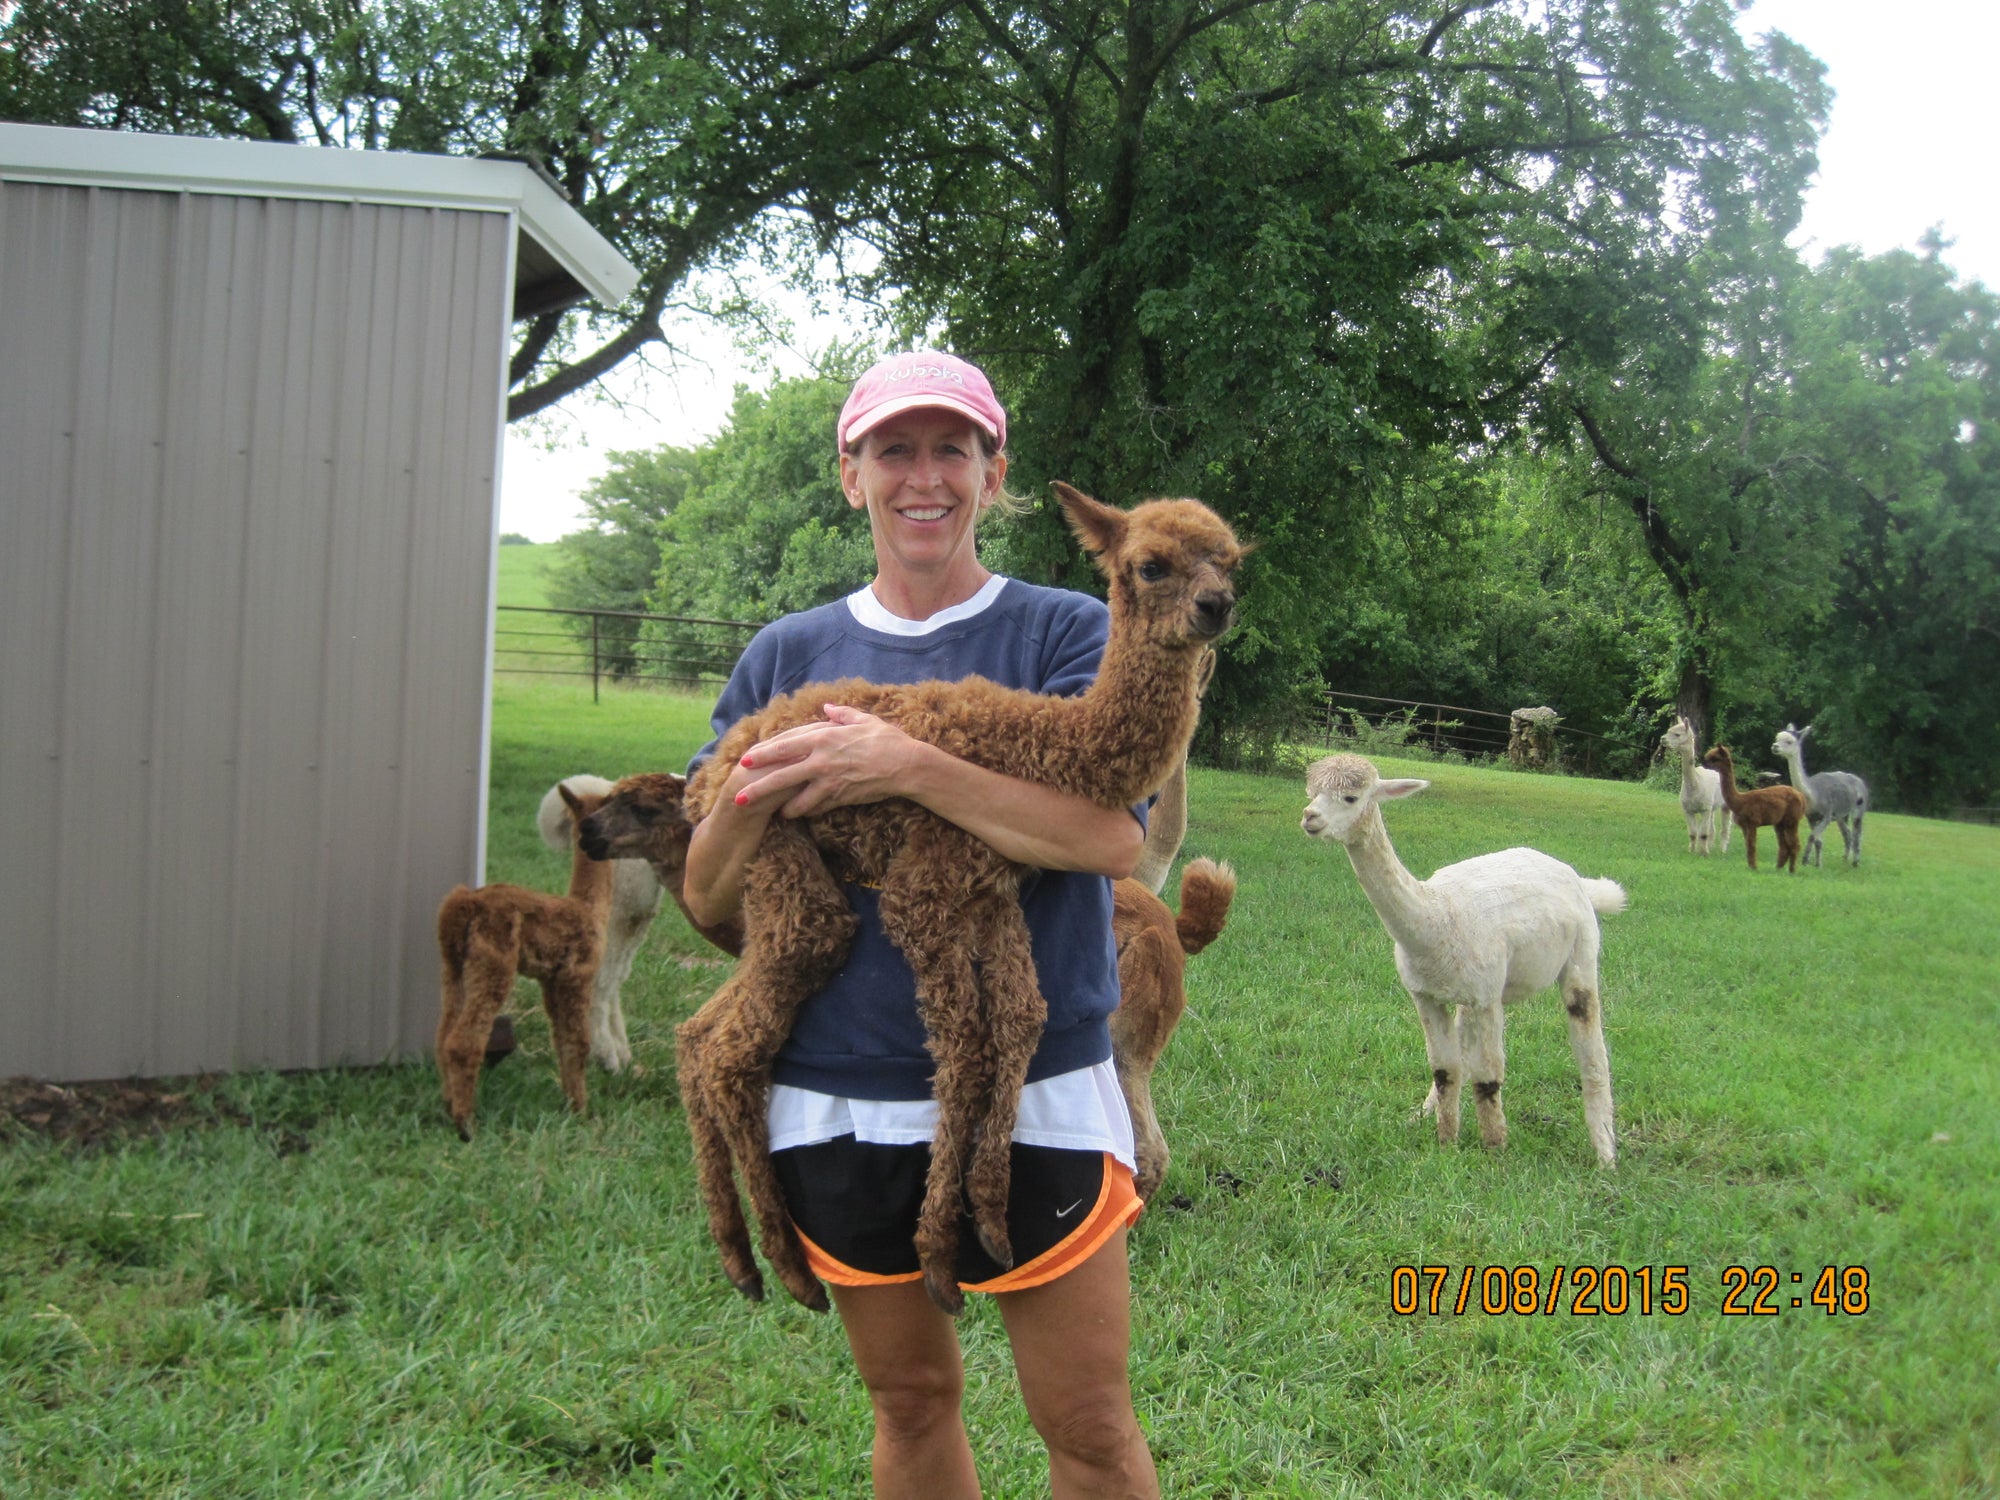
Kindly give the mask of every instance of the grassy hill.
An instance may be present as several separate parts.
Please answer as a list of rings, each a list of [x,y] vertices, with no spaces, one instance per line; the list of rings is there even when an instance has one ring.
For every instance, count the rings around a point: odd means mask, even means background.
[[[1470,1115],[1457,1150],[1410,1117],[1428,1085],[1421,1035],[1383,934],[1340,850],[1301,836],[1302,778],[1194,772],[1187,852],[1231,859],[1242,881],[1228,931],[1189,965],[1190,1008],[1154,1080],[1174,1163],[1132,1239],[1135,1391],[1170,1496],[1971,1496],[2000,1492],[2000,1076],[1994,1044],[2000,830],[1871,814],[1864,867],[1750,874],[1741,856],[1691,857],[1673,790],[1383,760],[1433,785],[1386,816],[1412,872],[1522,842],[1627,886],[1631,910],[1605,919],[1604,996],[1620,1141],[1617,1171],[1593,1166],[1560,1002],[1547,994],[1518,1007],[1507,1030],[1509,1150],[1482,1151]],[[453,1137],[429,1065],[219,1081],[210,1124],[80,1153],[28,1135],[0,1141],[0,1493],[261,1493],[278,1473],[310,1475],[313,1492],[827,1497],[867,1492],[868,1413],[837,1325],[782,1301],[745,1304],[723,1282],[698,1206],[673,1079],[672,1030],[729,972],[667,907],[624,993],[638,1069],[591,1077],[591,1116],[568,1116],[531,990],[516,996],[523,1050],[482,1080],[476,1142]],[[495,699],[491,875],[555,889],[566,873],[530,828],[535,803],[558,775],[679,766],[707,734],[705,700],[546,681],[501,684]],[[989,1495],[1047,1492],[990,1300],[963,1318],[969,1423]],[[1671,1312],[1661,1283],[1677,1268],[1688,1306]],[[1838,1312],[1809,1300],[1827,1266]]]
[[[548,559],[556,552],[558,543],[503,545],[498,550],[497,603],[504,606],[547,607],[550,602],[547,596],[544,569]]]

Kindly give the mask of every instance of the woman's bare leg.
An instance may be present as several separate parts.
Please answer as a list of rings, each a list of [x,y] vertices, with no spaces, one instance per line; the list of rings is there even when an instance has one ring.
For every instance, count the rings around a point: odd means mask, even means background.
[[[1079,1500],[1083,1497],[1134,1497],[1138,1500],[1156,1500],[1160,1492],[1151,1456],[1133,1408],[1129,1381],[1130,1295],[1125,1229],[1119,1230],[1083,1265],[1044,1286],[998,1295],[1027,1409],[1050,1454],[1050,1491],[1055,1500]]]
[[[876,1287],[832,1287],[833,1298],[874,1411],[873,1478],[877,1500],[977,1500],[980,1489],[961,1410],[964,1376],[955,1323],[933,1303],[921,1280]]]

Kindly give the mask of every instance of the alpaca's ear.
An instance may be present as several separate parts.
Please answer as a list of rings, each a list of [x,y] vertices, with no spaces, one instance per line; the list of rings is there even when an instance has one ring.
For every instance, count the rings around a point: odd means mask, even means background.
[[[1430,782],[1425,779],[1405,778],[1381,780],[1377,783],[1374,794],[1377,800],[1402,799],[1416,794],[1429,786]]]
[[[1802,745],[1807,736],[1811,734],[1813,726],[1809,724],[1796,732],[1796,737]]]
[[[1123,538],[1129,521],[1125,512],[1104,504],[1060,481],[1053,481],[1052,485],[1064,509],[1070,525],[1085,550],[1099,554],[1114,551]]]
[[[581,802],[568,786],[566,782],[558,783],[557,789],[563,801],[567,806],[574,821],[579,821],[586,815]]]

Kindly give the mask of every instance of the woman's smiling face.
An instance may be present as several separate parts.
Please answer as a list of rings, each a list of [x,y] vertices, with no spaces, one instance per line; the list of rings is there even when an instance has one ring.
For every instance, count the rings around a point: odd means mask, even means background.
[[[880,569],[935,576],[967,564],[977,569],[973,538],[979,514],[998,492],[1007,466],[1003,454],[987,458],[976,423],[945,408],[921,408],[893,416],[862,436],[857,453],[840,455],[840,480],[851,505],[868,510]]]

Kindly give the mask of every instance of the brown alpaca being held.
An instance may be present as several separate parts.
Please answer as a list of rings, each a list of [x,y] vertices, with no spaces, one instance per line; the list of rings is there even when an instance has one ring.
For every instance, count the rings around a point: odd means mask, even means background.
[[[549,1019],[563,1092],[578,1115],[587,1111],[585,1064],[590,1047],[589,1024],[593,986],[602,955],[616,877],[613,865],[597,862],[575,847],[568,894],[562,897],[505,883],[453,888],[440,905],[437,922],[442,974],[442,1006],[434,1049],[447,1107],[462,1139],[471,1139],[478,1075],[494,1020],[505,1005],[517,974],[538,980]],[[575,794],[565,785],[560,789],[575,828],[601,803],[602,797]]]
[[[1757,870],[1757,828],[1770,825],[1776,829],[1779,847],[1778,867],[1796,874],[1800,848],[1799,822],[1807,816],[1805,798],[1794,788],[1785,784],[1751,790],[1739,790],[1735,779],[1732,754],[1726,745],[1714,745],[1703,757],[1703,764],[1718,772],[1724,802],[1735,825],[1742,830],[1750,870]]]
[[[1183,869],[1179,916],[1136,877],[1115,881],[1113,923],[1121,991],[1120,1003],[1110,1018],[1115,1068],[1134,1123],[1138,1159],[1135,1186],[1140,1197],[1150,1201],[1164,1177],[1170,1157],[1150,1096],[1150,1077],[1186,1007],[1184,962],[1216,940],[1225,926],[1237,882],[1229,865],[1195,858]],[[741,956],[742,932],[739,922],[704,926],[687,913],[683,893],[687,847],[693,828],[683,817],[684,779],[672,773],[642,773],[620,780],[578,832],[581,845],[596,860],[644,859],[699,934],[727,953]],[[1149,822],[1145,853],[1171,862],[1179,831]]]
[[[827,1294],[808,1268],[769,1159],[766,1108],[770,1065],[801,1004],[840,968],[856,930],[839,879],[879,884],[882,929],[911,965],[932,1059],[939,1117],[915,1243],[930,1297],[949,1313],[963,1307],[955,1273],[960,1204],[968,1195],[982,1248],[1002,1267],[1014,1262],[1006,1227],[1011,1141],[1020,1092],[1046,1016],[1018,898],[1021,869],[963,830],[903,798],[772,821],[743,879],[744,958],[732,980],[676,1031],[680,1078],[709,1223],[731,1282],[752,1298],[763,1294],[731,1173],[732,1158],[749,1191],[765,1256],[788,1290],[807,1307],[824,1308]],[[1216,513],[1194,500],[1157,500],[1124,512],[1057,484],[1070,524],[1109,580],[1110,637],[1095,684],[1077,698],[1008,689],[981,678],[887,686],[848,679],[786,694],[732,727],[686,788],[689,816],[702,818],[745,751],[769,736],[822,719],[823,705],[843,704],[877,716],[969,763],[1120,809],[1156,790],[1183,755],[1197,717],[1200,651],[1231,624],[1235,599],[1230,579],[1245,550]]]

